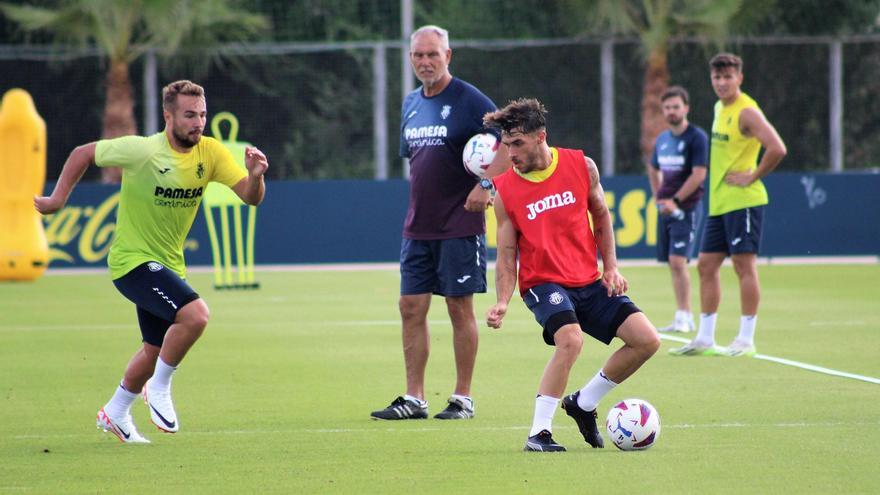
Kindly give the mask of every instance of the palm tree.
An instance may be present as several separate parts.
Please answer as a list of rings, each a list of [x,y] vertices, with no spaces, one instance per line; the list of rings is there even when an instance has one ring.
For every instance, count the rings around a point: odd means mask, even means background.
[[[744,0],[587,0],[591,4],[591,11],[595,13],[593,28],[611,34],[636,35],[640,40],[645,62],[641,109],[640,151],[643,162],[649,162],[655,139],[667,127],[661,112],[660,98],[670,82],[667,53],[674,38],[684,36],[697,36],[720,44],[727,35],[729,26],[734,15],[740,11]]]
[[[58,44],[96,45],[109,60],[106,78],[106,96],[103,118],[102,139],[137,134],[129,68],[130,64],[146,53],[153,52],[169,57],[183,50],[206,49],[224,42],[243,41],[268,28],[269,22],[263,17],[238,8],[234,0],[59,0],[54,8],[48,8],[0,3],[0,11],[24,31],[49,33]],[[119,169],[102,169],[102,182],[118,182],[121,175]]]

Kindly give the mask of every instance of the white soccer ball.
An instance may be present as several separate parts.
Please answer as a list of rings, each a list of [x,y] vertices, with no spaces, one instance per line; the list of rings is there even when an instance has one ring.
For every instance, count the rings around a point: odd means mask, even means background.
[[[483,177],[487,168],[494,158],[499,147],[500,143],[497,137],[489,133],[481,133],[475,135],[469,139],[463,151],[463,162],[465,170],[472,175],[479,178]]]
[[[627,451],[648,449],[656,442],[660,434],[661,428],[660,418],[655,408],[649,402],[639,399],[626,399],[613,406],[606,417],[606,430],[611,440],[619,449]]]

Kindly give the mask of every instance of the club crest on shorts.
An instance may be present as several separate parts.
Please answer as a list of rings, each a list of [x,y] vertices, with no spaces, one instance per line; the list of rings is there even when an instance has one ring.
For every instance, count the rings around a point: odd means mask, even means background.
[[[163,265],[159,263],[155,262],[149,262],[147,265],[148,269],[152,272],[157,272],[163,269]]]
[[[553,292],[549,297],[549,302],[554,305],[557,305],[563,302],[563,296],[558,292]]]

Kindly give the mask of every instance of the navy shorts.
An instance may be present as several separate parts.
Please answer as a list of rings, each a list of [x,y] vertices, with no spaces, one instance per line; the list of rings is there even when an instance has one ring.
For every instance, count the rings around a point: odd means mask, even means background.
[[[430,293],[450,297],[468,296],[477,293],[485,293],[487,289],[486,272],[486,263],[487,253],[484,234],[460,238],[439,240],[421,240],[403,239],[400,252],[401,295],[410,295]]]
[[[626,296],[608,296],[606,289],[599,280],[591,284],[578,288],[568,288],[552,283],[543,284],[530,288],[522,297],[527,306],[534,314],[537,321],[542,327],[544,341],[549,345],[555,345],[554,334],[561,326],[571,323],[579,323],[583,332],[608,345],[615,336],[619,327],[629,315],[642,311]]]
[[[691,259],[696,244],[695,239],[698,207],[690,211],[684,210],[685,215],[683,219],[678,220],[669,215],[658,215],[657,250],[657,260],[661,262],[667,262],[671,254]]]
[[[708,217],[703,235],[701,252],[713,253],[722,252],[730,255],[735,254],[752,253],[757,254],[760,247],[764,206],[758,206],[732,211],[721,215]]]
[[[179,309],[190,302],[199,299],[199,295],[180,277],[176,273],[157,262],[147,262],[138,266],[123,276],[113,281],[120,293],[135,304],[143,342],[156,346],[161,347],[167,330],[173,323]]]

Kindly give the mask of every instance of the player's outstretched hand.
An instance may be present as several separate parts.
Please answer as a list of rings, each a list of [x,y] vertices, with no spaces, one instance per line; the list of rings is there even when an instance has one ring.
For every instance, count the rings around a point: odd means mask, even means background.
[[[245,165],[250,175],[258,177],[263,176],[268,168],[268,162],[266,157],[258,148],[247,146],[245,153]]]
[[[44,196],[34,196],[34,205],[36,210],[43,215],[52,214],[64,207],[64,202],[53,198],[52,196],[48,197]]]
[[[491,194],[489,190],[482,189],[478,184],[469,194],[465,203],[465,209],[470,212],[484,212],[492,202]]]
[[[496,329],[501,328],[503,319],[506,314],[507,310],[507,303],[497,303],[487,311],[487,325],[492,328]]]
[[[612,269],[603,271],[602,280],[602,285],[608,290],[608,296],[619,296],[625,294],[628,289],[628,281],[615,269]]]

